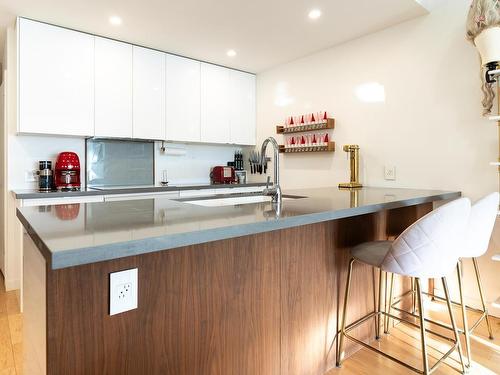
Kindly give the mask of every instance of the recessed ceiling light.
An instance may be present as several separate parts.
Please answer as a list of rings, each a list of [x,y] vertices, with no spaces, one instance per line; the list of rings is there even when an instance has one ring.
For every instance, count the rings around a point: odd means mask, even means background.
[[[110,24],[115,25],[113,26],[118,26],[122,24],[122,19],[118,16],[111,16],[109,19]]]
[[[318,9],[314,9],[309,12],[308,17],[311,19],[318,19],[321,15],[321,11]]]
[[[237,54],[235,50],[231,49],[226,52],[227,56],[231,57],[235,57]]]

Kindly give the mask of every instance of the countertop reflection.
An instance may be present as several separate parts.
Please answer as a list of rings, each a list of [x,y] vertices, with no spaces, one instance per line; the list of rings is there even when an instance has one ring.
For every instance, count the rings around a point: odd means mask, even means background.
[[[285,199],[279,208],[269,202],[213,207],[207,207],[169,199],[152,199],[111,202],[28,207],[18,209],[17,215],[36,244],[53,269],[78,265],[213,241],[364,214],[394,208],[459,197],[461,193],[431,190],[382,188],[366,187],[356,191],[343,190],[333,187],[328,188],[285,190],[285,194],[306,197],[299,199]]]

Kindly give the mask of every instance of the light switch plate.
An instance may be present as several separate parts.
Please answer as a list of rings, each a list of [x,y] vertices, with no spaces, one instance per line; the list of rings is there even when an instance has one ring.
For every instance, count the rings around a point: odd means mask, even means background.
[[[36,182],[38,178],[37,173],[36,175],[36,170],[26,170],[25,173],[25,182]]]
[[[111,273],[110,274],[109,292],[110,300],[110,315],[114,315],[135,309],[138,307],[138,268],[132,269]]]
[[[385,166],[384,169],[384,176],[385,180],[396,180],[396,167],[394,166]]]

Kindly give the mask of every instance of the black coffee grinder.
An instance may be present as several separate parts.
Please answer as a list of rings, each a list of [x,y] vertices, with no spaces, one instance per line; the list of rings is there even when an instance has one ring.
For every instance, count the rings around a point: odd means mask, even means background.
[[[52,161],[39,161],[39,171],[37,171],[39,178],[39,186],[38,190],[41,192],[49,192],[53,190],[53,180]]]

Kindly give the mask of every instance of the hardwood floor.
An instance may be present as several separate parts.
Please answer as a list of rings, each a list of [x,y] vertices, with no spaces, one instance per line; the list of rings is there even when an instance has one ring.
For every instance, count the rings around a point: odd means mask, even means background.
[[[5,292],[3,277],[0,272],[0,375],[18,375],[22,374],[22,316],[19,308],[17,291]]]
[[[478,326],[471,337],[471,342],[473,363],[469,375],[489,375],[500,374],[500,319],[492,318],[494,340],[489,340],[485,320]],[[390,335],[384,335],[380,342],[372,344],[392,355],[418,368],[422,368],[421,359],[420,334],[419,330],[404,324],[399,324],[390,330]],[[363,348],[352,356],[346,359],[340,369],[336,368],[329,371],[326,375],[377,374],[391,375],[396,374],[415,374],[415,373],[378,354],[367,349]],[[448,349],[450,345],[444,340],[428,334],[428,343],[429,359],[431,367]],[[434,319],[449,323],[449,318],[445,303],[426,300],[427,313]],[[449,365],[442,365],[432,374],[458,374]],[[459,368],[458,356],[455,352],[451,358],[445,362],[453,367]],[[477,319],[479,314],[468,311],[469,328]],[[462,327],[461,313],[459,309],[454,309],[454,314],[460,327]],[[428,328],[444,334],[446,330],[433,326]],[[465,345],[462,338],[462,345]]]

